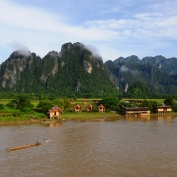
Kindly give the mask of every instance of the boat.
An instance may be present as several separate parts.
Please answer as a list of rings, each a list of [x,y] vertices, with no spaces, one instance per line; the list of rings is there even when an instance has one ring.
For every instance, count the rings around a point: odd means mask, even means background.
[[[38,146],[42,144],[39,142],[38,142],[34,144],[28,144],[21,146],[17,146],[12,148],[6,149],[10,151],[17,150],[30,147],[34,146]]]

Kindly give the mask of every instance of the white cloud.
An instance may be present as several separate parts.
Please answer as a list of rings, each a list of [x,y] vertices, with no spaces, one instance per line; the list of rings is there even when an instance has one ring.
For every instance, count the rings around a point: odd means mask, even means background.
[[[121,66],[120,70],[121,72],[125,72],[129,71],[129,68],[126,66]]]
[[[78,15],[82,16],[82,21],[77,22],[78,25],[71,24],[66,20],[73,15],[66,9],[67,18],[61,14],[49,13],[46,9],[36,8],[29,6],[23,6],[14,2],[13,4],[11,0],[0,0],[0,34],[2,34],[0,38],[0,47],[1,52],[2,46],[6,46],[12,50],[13,41],[16,41],[16,43],[25,45],[31,51],[42,57],[52,50],[60,51],[62,44],[69,42],[73,43],[78,42],[89,44],[92,46],[97,46],[98,51],[93,48],[92,50],[102,56],[104,61],[110,59],[114,60],[120,56],[126,57],[133,54],[140,56],[150,55],[155,52],[156,49],[164,49],[167,45],[172,52],[171,46],[175,48],[175,43],[170,45],[170,40],[177,40],[177,15],[176,8],[177,2],[174,0],[172,2],[156,1],[156,4],[151,4],[147,6],[136,7],[131,5],[135,1],[127,0],[126,4],[131,3],[125,7],[124,1],[116,2],[115,0],[112,9],[109,4],[107,10],[102,11],[105,15],[105,19],[100,19],[101,16],[91,15],[89,16],[91,20],[84,21],[85,19],[85,14],[79,14],[79,5],[77,6],[78,10]],[[98,12],[103,6],[105,10],[105,5],[99,5]],[[120,11],[126,10],[123,17]],[[15,45],[15,50],[16,50],[22,46]],[[115,13],[119,13],[119,16],[115,16]],[[72,6],[72,0],[69,5]],[[133,8],[135,9],[133,11],[129,10]],[[82,8],[82,12],[86,13]],[[168,39],[168,45],[166,42]]]
[[[4,2],[0,1],[0,5],[1,9],[0,14],[0,23],[4,23],[3,24],[12,26],[22,28],[26,30],[33,30],[43,32],[48,32],[53,33],[51,32],[62,34],[66,36],[68,35],[73,36],[76,38],[81,38],[85,40],[108,40],[116,36],[116,33],[112,31],[89,28],[91,29],[87,28],[87,29],[81,26],[76,26],[76,27],[68,25],[62,22],[62,20],[58,18],[59,17],[52,14],[47,13],[39,9],[26,7],[22,7],[18,5],[14,4],[12,4],[8,1]]]
[[[158,13],[140,13],[138,14],[134,14],[133,18],[117,20],[113,19],[109,20],[102,20],[88,21],[87,20],[86,25],[93,27],[91,28],[104,29],[116,31],[121,37],[128,37],[130,36],[139,38],[140,37],[148,37],[162,37],[167,36],[173,38],[177,38],[176,32],[177,30],[177,14],[169,17],[162,15],[164,14]],[[172,30],[168,30],[169,28]],[[168,32],[168,34],[167,35],[167,30]],[[161,31],[160,33],[158,32]]]
[[[120,12],[121,6],[119,5],[117,6],[115,6],[111,8],[105,10],[101,10],[100,13],[103,14],[116,13]]]
[[[28,49],[25,45],[20,43],[16,41],[12,41],[14,42],[7,44],[14,50],[18,50],[18,53],[23,55],[27,56],[31,55]]]
[[[0,5],[1,9],[0,14],[0,24],[3,28],[0,28],[0,34],[2,34],[0,42],[0,46],[6,45],[12,49],[13,49],[12,45],[8,45],[13,43],[13,41],[17,41],[21,44],[25,44],[29,50],[34,52],[38,54],[42,57],[50,50],[55,50],[60,51],[61,45],[67,42],[84,42],[89,43],[95,41],[110,41],[117,38],[117,32],[108,29],[104,29],[94,28],[90,26],[89,27],[79,26],[72,26],[67,24],[63,22],[65,18],[61,15],[59,19],[57,16],[36,8],[25,6],[21,6],[12,2],[8,0],[4,1],[0,0]],[[17,45],[15,46],[22,47]],[[17,50],[17,47],[14,48]]]
[[[84,44],[85,48],[90,51],[91,51],[94,56],[100,56],[98,49],[94,46],[89,44]]]

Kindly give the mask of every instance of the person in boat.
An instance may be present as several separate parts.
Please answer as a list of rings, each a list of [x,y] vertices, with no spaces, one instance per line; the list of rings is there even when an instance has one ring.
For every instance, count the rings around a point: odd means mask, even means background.
[[[39,145],[41,143],[38,141],[36,141],[36,145]]]

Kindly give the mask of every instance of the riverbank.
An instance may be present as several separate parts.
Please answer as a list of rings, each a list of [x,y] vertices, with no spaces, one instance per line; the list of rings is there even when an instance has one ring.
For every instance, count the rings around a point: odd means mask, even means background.
[[[20,124],[42,123],[47,123],[45,124],[52,123],[61,123],[67,121],[85,122],[98,121],[98,122],[103,121],[113,121],[121,119],[125,119],[130,120],[128,119],[134,120],[132,119],[136,120],[148,118],[148,120],[152,119],[165,118],[169,118],[171,119],[177,117],[177,113],[163,114],[151,114],[150,116],[138,117],[128,116],[117,114],[116,112],[102,113],[95,112],[93,113],[81,112],[83,113],[63,113],[60,119],[50,119],[46,117],[40,118],[42,117],[26,117],[25,120],[23,116],[23,118],[17,117],[19,118],[8,119],[10,118],[4,118],[0,117],[0,125]]]
[[[17,117],[19,118],[11,117],[12,118],[6,117],[0,117],[0,123],[1,125],[10,124],[17,124],[34,123],[49,123],[56,122],[73,121],[95,121],[108,120],[106,121],[113,120],[118,120],[120,116],[120,115],[114,112],[106,113],[97,113],[99,112],[89,113],[84,112],[80,113],[63,113],[60,119],[49,119],[46,117],[43,118],[39,117],[30,117],[26,116],[25,120],[23,116],[23,118]]]

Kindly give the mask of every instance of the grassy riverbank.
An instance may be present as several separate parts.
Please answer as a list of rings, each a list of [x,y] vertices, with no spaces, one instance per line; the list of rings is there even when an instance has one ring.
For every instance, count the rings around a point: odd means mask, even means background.
[[[42,122],[58,121],[57,119],[53,120],[49,119],[43,114],[41,113],[32,112],[28,113],[19,113],[21,114],[16,113],[16,115],[12,114],[3,114],[5,115],[0,114],[0,124],[5,124],[22,123],[31,123]],[[76,113],[72,112],[74,113],[63,113],[59,121],[95,121],[108,120],[106,121],[112,120],[118,120],[120,115],[115,113],[116,112],[104,113],[85,113],[87,112],[80,113]]]
[[[115,112],[104,113],[100,113],[96,112],[90,113],[84,112],[86,113],[82,112],[84,113],[66,113],[62,114],[62,115],[61,119],[64,120],[68,121],[69,120],[84,121],[88,121],[99,120],[103,119],[105,120],[114,119],[118,119],[120,115],[115,113]]]
[[[17,109],[12,109],[6,108],[2,110],[0,110],[0,124],[12,123],[29,122],[39,122],[44,119],[47,119],[47,116],[45,114],[41,113],[40,113],[26,109],[26,110],[21,111]]]

